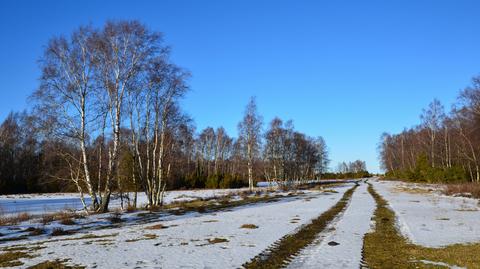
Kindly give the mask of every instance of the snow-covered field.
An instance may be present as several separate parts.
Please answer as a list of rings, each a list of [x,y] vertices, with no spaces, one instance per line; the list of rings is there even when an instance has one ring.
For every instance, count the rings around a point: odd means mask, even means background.
[[[254,204],[231,209],[231,211],[223,211],[203,214],[193,213],[179,216],[167,215],[157,223],[129,225],[123,227],[90,232],[96,236],[112,236],[99,239],[83,239],[71,240],[72,237],[81,237],[81,235],[69,236],[62,240],[63,237],[55,237],[52,242],[47,241],[42,245],[46,247],[35,252],[40,255],[32,259],[23,260],[22,268],[39,263],[46,260],[65,259],[70,259],[70,263],[99,268],[237,268],[286,234],[290,233],[328,209],[338,202],[346,190],[353,185],[334,188],[338,192],[328,192],[308,191],[304,194],[299,196],[288,196],[275,202]],[[151,230],[147,228],[160,223],[168,228]],[[252,224],[258,227],[253,229],[241,228],[242,224]]]
[[[429,186],[427,187],[415,184],[392,181],[372,181],[375,190],[387,200],[390,206],[395,212],[397,216],[399,228],[403,235],[410,239],[414,243],[429,247],[439,247],[459,243],[467,243],[480,242],[480,211],[479,200],[468,198],[446,196],[441,194],[438,190],[439,187]]]
[[[76,220],[74,225],[63,225],[57,220],[45,225],[35,219],[27,220],[11,226],[0,226],[0,249],[13,246],[42,247],[30,251],[34,258],[20,259],[24,264],[15,268],[25,268],[49,260],[68,260],[68,264],[76,264],[92,268],[238,268],[259,254],[264,252],[286,235],[296,232],[336,204],[355,183],[347,183],[342,186],[333,187],[335,191],[308,190],[295,193],[278,191],[274,192],[263,192],[260,197],[272,198],[240,206],[231,207],[201,213],[195,212],[177,214],[173,211],[157,213],[152,217],[141,218],[146,212],[123,213],[121,224],[114,225],[108,220],[109,214],[99,214]],[[480,242],[480,207],[479,200],[441,195],[439,186],[414,184],[391,181],[372,180],[368,180],[395,212],[399,229],[413,243],[431,247],[439,247],[452,244]],[[372,219],[376,206],[375,200],[367,191],[368,183],[360,182],[345,210],[336,217],[312,244],[303,249],[289,264],[288,268],[360,268],[362,261],[363,238],[373,227]],[[26,197],[2,197],[0,201],[4,204],[8,203],[31,202],[29,212],[41,213],[46,211],[35,205],[46,199],[48,203],[61,205],[60,201],[79,198],[71,194],[56,194],[52,195],[33,195]],[[166,202],[223,196],[240,191],[236,190],[205,190],[169,192],[166,197]],[[76,233],[63,236],[50,236],[53,230],[59,227]],[[25,230],[30,227],[45,229],[45,234],[33,236]],[[28,236],[18,241],[4,240],[21,236]],[[231,201],[245,199],[240,196],[234,196]]]

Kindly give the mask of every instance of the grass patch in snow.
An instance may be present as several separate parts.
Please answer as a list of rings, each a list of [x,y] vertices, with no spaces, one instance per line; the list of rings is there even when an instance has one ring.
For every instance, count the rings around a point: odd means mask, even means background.
[[[149,226],[144,229],[150,230],[154,230],[167,229],[168,227],[169,226],[165,226],[161,224],[157,224],[155,225]]]
[[[210,220],[206,220],[202,222],[206,223],[211,223],[220,222],[218,220],[214,219]]]
[[[257,225],[253,224],[244,224],[239,228],[246,229],[257,229],[258,227]]]
[[[20,266],[24,263],[20,261],[20,259],[25,258],[33,258],[33,256],[23,251],[7,251],[3,253],[0,253],[0,267],[9,267]]]
[[[421,194],[427,194],[432,192],[435,190],[431,189],[421,188],[415,187],[397,186],[393,191],[393,192],[398,193],[402,193]]]
[[[53,229],[51,233],[52,236],[57,236],[70,235],[74,232],[70,231],[67,231],[62,228],[58,227],[57,227]]]
[[[469,182],[470,183],[452,184],[447,184],[444,189],[444,194],[448,195],[457,196],[461,196],[475,198],[480,198],[480,185],[479,183]]]
[[[45,261],[36,265],[27,268],[30,269],[81,269],[86,268],[83,266],[79,266],[77,265],[73,266],[69,266],[64,264],[70,260],[66,259],[65,260]]]
[[[275,243],[269,248],[258,255],[248,262],[242,265],[245,268],[281,268],[286,266],[294,256],[298,254],[303,248],[312,243],[316,239],[318,234],[323,231],[334,218],[346,208],[351,197],[357,186],[355,186],[344,193],[343,197],[331,208],[312,221],[312,222],[303,226],[297,231],[291,234],[285,236]]]
[[[372,269],[378,268],[446,268],[441,263],[469,268],[480,268],[480,243],[474,244],[459,244],[451,245],[441,248],[429,248],[413,244],[406,240],[397,230],[395,213],[388,207],[388,204],[370,185],[368,190],[375,200],[377,204],[377,208],[374,214],[375,230],[365,235],[363,249],[363,258],[368,267]],[[435,267],[431,264],[427,264],[421,261],[431,261],[437,263]]]
[[[210,244],[214,244],[223,243],[229,242],[229,240],[225,238],[210,238],[212,239],[208,239],[208,241]]]
[[[164,206],[164,210],[165,209],[176,215],[182,215],[189,212],[196,212],[203,213],[222,210],[261,202],[273,202],[278,201],[280,197],[264,196],[256,195],[254,196],[242,196],[242,200],[231,200],[224,197],[220,200],[213,198],[203,199],[188,201],[175,202]]]
[[[31,215],[27,213],[20,213],[14,216],[6,216],[0,217],[0,226],[11,225],[16,225],[20,223],[31,219]]]

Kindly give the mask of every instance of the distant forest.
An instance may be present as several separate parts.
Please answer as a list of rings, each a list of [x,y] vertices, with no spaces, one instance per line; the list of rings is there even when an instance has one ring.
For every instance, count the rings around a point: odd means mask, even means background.
[[[383,133],[379,147],[382,165],[388,177],[398,178],[424,182],[480,182],[480,76],[472,78],[472,84],[460,92],[457,100],[448,114],[445,113],[444,106],[435,98],[421,114],[421,123],[398,134]]]
[[[190,74],[173,63],[169,57],[170,48],[164,44],[161,33],[152,31],[138,21],[115,21],[106,23],[102,28],[80,27],[69,36],[52,37],[40,59],[41,76],[38,88],[28,100],[32,107],[27,112],[11,113],[0,126],[0,194],[42,192],[74,191],[92,196],[92,210],[106,211],[113,193],[135,192],[134,203],[137,191],[146,192],[150,206],[161,205],[165,189],[254,187],[255,181],[264,180],[277,183],[334,177],[356,177],[368,175],[364,162],[343,163],[339,174],[327,172],[329,161],[326,143],[322,137],[311,137],[296,130],[292,122],[274,118],[265,129],[262,117],[258,113],[255,98],[251,98],[246,107],[243,119],[239,119],[237,138],[230,137],[222,127],[214,129],[210,127],[197,131],[194,122],[182,109],[179,102],[189,90],[188,81]]]

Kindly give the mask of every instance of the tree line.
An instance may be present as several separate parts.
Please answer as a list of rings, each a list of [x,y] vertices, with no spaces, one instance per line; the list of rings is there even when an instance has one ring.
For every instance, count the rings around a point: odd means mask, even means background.
[[[12,193],[71,191],[80,192],[86,211],[107,212],[112,195],[119,195],[123,205],[129,203],[137,206],[137,192],[146,193],[149,207],[161,206],[165,189],[236,187],[254,187],[255,181],[262,180],[281,182],[317,179],[327,172],[329,161],[326,143],[322,137],[312,137],[295,130],[292,120],[285,122],[278,118],[273,119],[263,133],[263,120],[258,111],[255,98],[251,98],[238,125],[238,134],[236,138],[228,135],[224,128],[206,128],[197,132],[194,122],[181,108],[180,101],[189,90],[189,72],[174,64],[169,57],[171,49],[164,43],[161,33],[153,31],[137,21],[109,21],[101,29],[83,25],[68,36],[55,37],[50,40],[39,62],[41,71],[39,87],[29,98],[33,108],[29,112],[11,113],[0,126],[0,190],[1,194]],[[84,195],[90,197],[91,202],[88,206]]]
[[[380,157],[382,166],[387,176],[391,177],[407,179],[415,181],[438,182],[456,182],[467,181],[480,182],[480,131],[478,127],[480,122],[480,76],[475,76],[471,84],[459,93],[457,101],[453,105],[450,111],[446,113],[443,105],[436,99],[431,102],[427,108],[423,110],[420,117],[421,123],[398,134],[383,133],[379,147]]]

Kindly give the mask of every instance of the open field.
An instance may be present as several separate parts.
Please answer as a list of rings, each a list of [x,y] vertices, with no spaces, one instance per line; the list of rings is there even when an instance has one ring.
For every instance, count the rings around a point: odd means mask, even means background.
[[[49,262],[58,266],[69,266],[83,268],[259,268],[357,268],[364,266],[380,269],[379,264],[394,260],[393,268],[479,268],[480,258],[475,254],[480,249],[479,202],[475,199],[441,195],[440,186],[411,184],[399,182],[370,179],[296,191],[263,190],[247,195],[238,195],[238,190],[195,191],[196,196],[158,212],[141,211],[126,213],[113,213],[88,216],[68,216],[69,222],[60,217],[46,223],[37,217],[21,220],[16,224],[1,226],[0,231],[0,267],[26,268]],[[387,250],[379,248],[384,245],[377,240],[389,241]],[[400,252],[391,251],[397,247],[402,247]],[[180,197],[187,198],[186,193],[182,193]]]

